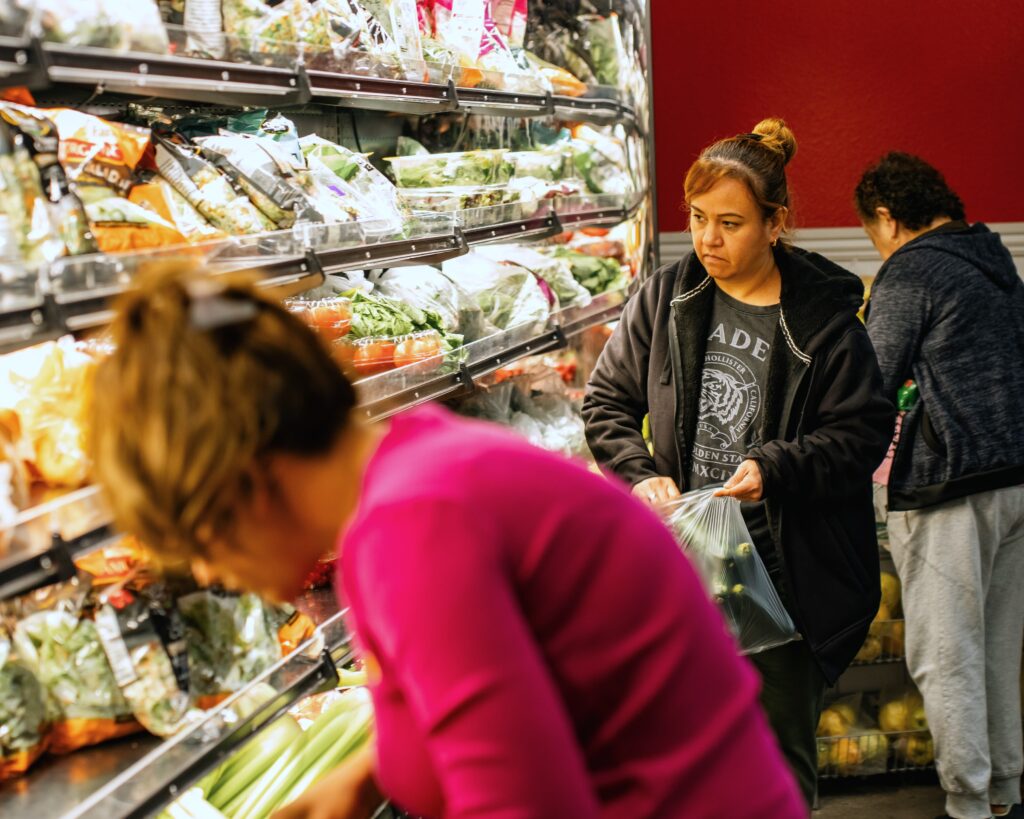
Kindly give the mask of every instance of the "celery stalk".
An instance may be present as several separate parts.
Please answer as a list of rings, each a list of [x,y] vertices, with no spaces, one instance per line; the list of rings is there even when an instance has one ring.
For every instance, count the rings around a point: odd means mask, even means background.
[[[314,758],[306,758],[311,764],[294,783],[291,787],[273,807],[277,808],[286,805],[299,797],[351,754],[368,738],[372,723],[372,708],[365,707],[347,717],[346,722],[336,740],[326,752]]]
[[[209,794],[207,798],[214,807],[222,810],[239,794],[271,767],[285,749],[294,743],[302,741],[304,736],[297,722],[289,715],[284,715],[268,728],[260,732],[244,749],[229,760],[216,786]]]
[[[275,764],[226,806],[222,810],[229,819],[248,819],[255,816],[253,808],[259,800],[274,784],[279,777],[285,773],[299,756],[302,744],[296,743],[282,754]]]
[[[327,754],[345,730],[353,708],[346,696],[322,714],[304,735],[305,742],[285,769],[275,776],[269,788],[263,790],[249,807],[251,812],[240,814],[246,818],[268,816],[286,795],[290,794],[297,780],[323,756]]]

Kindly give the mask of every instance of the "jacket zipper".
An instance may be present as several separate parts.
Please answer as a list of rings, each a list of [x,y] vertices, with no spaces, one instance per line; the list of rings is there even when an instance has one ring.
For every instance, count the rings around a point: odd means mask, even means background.
[[[682,370],[674,300],[670,305],[671,326],[670,339],[670,355],[672,371],[673,417],[673,440],[677,458],[678,472],[676,478],[680,491],[685,491],[685,477],[686,465],[683,458],[681,442],[682,432],[679,421],[680,391],[684,388],[680,374]]]

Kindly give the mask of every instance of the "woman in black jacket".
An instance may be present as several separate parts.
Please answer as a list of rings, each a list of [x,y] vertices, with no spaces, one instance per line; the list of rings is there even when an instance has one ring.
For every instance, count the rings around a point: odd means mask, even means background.
[[[638,496],[659,505],[686,491],[724,482],[723,494],[741,501],[750,533],[803,639],[750,657],[763,678],[762,702],[808,802],[813,801],[817,775],[816,729],[826,685],[833,683],[860,649],[879,604],[880,589],[871,479],[891,440],[895,409],[885,397],[874,351],[857,314],[864,296],[860,279],[819,256],[780,243],[790,204],[784,168],[797,149],[793,135],[781,120],[764,120],[753,132],[715,143],[692,165],[684,185],[695,252],[655,273],[635,295],[599,361],[588,388],[584,409],[589,445],[603,468],[629,482]],[[643,438],[643,418],[649,414],[653,455]]]

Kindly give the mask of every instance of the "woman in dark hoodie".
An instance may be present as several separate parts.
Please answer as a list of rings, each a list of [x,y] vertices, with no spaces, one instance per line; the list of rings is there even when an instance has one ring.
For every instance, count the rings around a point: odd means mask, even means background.
[[[947,815],[961,819],[983,819],[992,815],[1021,817],[1021,773],[1024,768],[1019,690],[1024,612],[1024,285],[1005,246],[984,224],[968,225],[963,204],[936,169],[914,156],[893,151],[866,171],[856,189],[856,206],[868,234],[884,260],[872,290],[867,327],[878,353],[886,396],[893,397],[907,380],[915,381],[919,397],[903,418],[888,478],[888,522],[893,559],[902,580],[908,666],[921,692],[935,743],[939,776],[947,795]]]
[[[833,683],[860,649],[881,597],[870,477],[884,455],[892,434],[894,409],[882,392],[882,382],[872,345],[857,316],[864,294],[858,278],[819,256],[786,245],[782,240],[790,209],[785,167],[796,151],[796,140],[783,121],[769,118],[749,133],[719,141],[705,150],[688,172],[684,190],[695,251],[656,272],[631,300],[594,373],[583,405],[589,443],[602,468],[627,481],[638,496],[657,505],[686,491],[724,482],[723,494],[741,501],[750,533],[803,639],[750,657],[762,676],[762,703],[808,802],[813,801],[817,776],[816,729],[826,685]],[[653,452],[649,450],[641,429],[649,414]]]

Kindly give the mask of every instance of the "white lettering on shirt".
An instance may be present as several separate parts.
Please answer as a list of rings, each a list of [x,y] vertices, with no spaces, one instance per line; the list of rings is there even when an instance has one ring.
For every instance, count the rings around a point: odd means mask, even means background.
[[[766,360],[768,351],[770,350],[770,345],[763,338],[758,338],[755,343],[752,353],[753,356],[762,362]]]
[[[726,334],[724,324],[719,324],[709,338],[709,341],[717,340],[724,344],[726,341]]]

